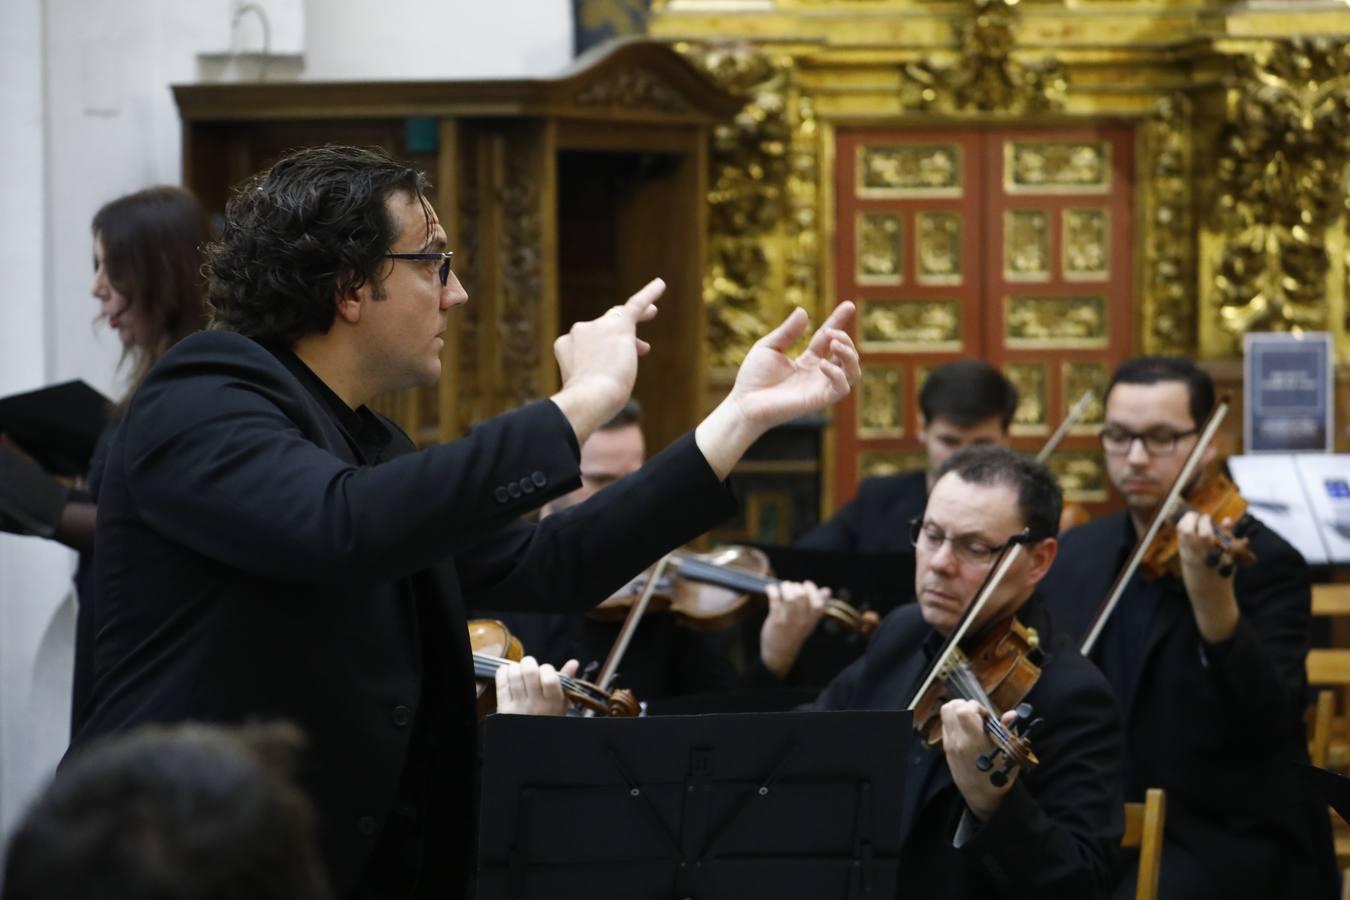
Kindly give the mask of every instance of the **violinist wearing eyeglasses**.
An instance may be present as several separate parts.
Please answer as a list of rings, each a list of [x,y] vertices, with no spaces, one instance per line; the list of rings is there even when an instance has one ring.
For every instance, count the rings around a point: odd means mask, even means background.
[[[972,671],[991,696],[998,696],[981,667],[978,649],[1014,632],[1014,621],[1029,631],[1024,660],[1036,670],[1029,690],[1003,708],[959,687],[956,677],[944,679],[926,741],[916,736],[909,759],[898,761],[907,771],[901,823],[900,869],[906,896],[955,898],[1104,897],[1112,877],[1122,831],[1123,808],[1120,785],[1121,725],[1119,712],[1103,677],[1060,636],[1037,594],[1037,586],[1054,561],[1062,492],[1047,469],[1001,447],[971,447],[958,452],[939,469],[924,515],[911,528],[917,558],[916,601],[889,612],[863,656],[833,680],[808,710],[906,709],[946,638],[965,624],[969,607],[992,569],[1004,575],[969,625],[960,646],[969,654]],[[1011,768],[995,754],[994,732],[1020,731],[1037,763],[1032,768]],[[784,583],[770,597],[772,604],[819,603],[821,591],[809,585]],[[1037,725],[1019,727],[1013,710],[1021,703]],[[1017,544],[1020,548],[1005,570],[1000,561]]]
[[[1306,704],[1305,659],[1309,643],[1310,599],[1306,564],[1294,548],[1254,520],[1242,524],[1255,564],[1237,569],[1214,553],[1216,530],[1237,525],[1191,508],[1175,522],[1178,553],[1170,571],[1133,574],[1090,651],[1125,713],[1125,799],[1139,801],[1148,787],[1167,791],[1166,837],[1161,861],[1160,896],[1167,899],[1310,898],[1335,897],[1333,861],[1326,804],[1303,796],[1287,760],[1308,761],[1302,713]],[[1042,589],[1056,617],[1076,639],[1091,632],[1101,604],[1180,472],[1216,402],[1212,379],[1188,359],[1147,356],[1126,362],[1116,371],[1108,388],[1101,439],[1110,480],[1125,502],[1126,511],[1069,531]],[[1134,898],[1137,860],[1130,862],[1115,897]],[[1216,450],[1210,446],[1199,460],[1211,467]]]

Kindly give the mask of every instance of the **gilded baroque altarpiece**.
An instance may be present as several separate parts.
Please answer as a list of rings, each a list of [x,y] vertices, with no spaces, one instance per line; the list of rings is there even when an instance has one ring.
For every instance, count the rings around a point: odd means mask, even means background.
[[[956,300],[965,254],[983,253],[972,271],[995,270],[999,291],[984,298],[998,319],[999,363],[1024,392],[1013,430],[1031,439],[1049,429],[1077,389],[1100,384],[1107,362],[1125,353],[1177,353],[1213,361],[1234,358],[1251,330],[1326,330],[1335,334],[1341,361],[1350,361],[1348,182],[1350,170],[1350,8],[1332,2],[1026,0],[654,0],[649,28],[747,100],[739,115],[715,131],[709,197],[709,259],[704,289],[714,393],[754,339],[794,305],[804,305],[816,320],[854,285],[870,297],[887,284],[906,301],[860,310],[859,338],[877,350],[849,423],[859,440],[900,441],[886,460],[836,468],[844,497],[854,477],[914,462],[899,450],[914,421],[885,398],[913,395],[927,363],[901,369],[885,363],[908,345],[964,347],[961,329],[982,328]],[[983,190],[1003,198],[971,212],[998,241],[973,245],[956,203],[943,204],[963,168],[959,147],[913,140],[868,148],[853,137],[860,134],[959,134],[965,128],[998,138],[977,152],[990,158]],[[1061,456],[1056,469],[1073,495],[1093,501],[1102,493],[1100,462],[1084,449]],[[1107,332],[1114,300],[1097,283],[1125,284],[1125,335]],[[896,197],[928,199],[911,210],[871,202],[891,189]],[[1091,195],[1123,190],[1123,212]],[[856,161],[856,184],[835,176]],[[860,202],[856,210],[840,197],[841,185]],[[1116,128],[1113,146],[1093,128]]]

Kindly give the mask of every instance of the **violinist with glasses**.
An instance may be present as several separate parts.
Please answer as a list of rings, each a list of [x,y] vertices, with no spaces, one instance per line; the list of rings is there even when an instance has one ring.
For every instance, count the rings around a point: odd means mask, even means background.
[[[898,761],[907,771],[902,814],[900,867],[907,896],[962,898],[1047,897],[1104,898],[1112,879],[1124,822],[1120,784],[1121,718],[1106,681],[1059,632],[1038,595],[1037,586],[1057,556],[1056,527],[1062,503],[1061,490],[1047,469],[1002,447],[970,447],[952,456],[939,470],[923,516],[912,523],[917,601],[889,612],[863,656],[837,676],[806,710],[914,709],[917,734],[909,758]],[[818,588],[785,582],[775,589],[784,604],[818,602]]]
[[[1308,761],[1303,715],[1307,700],[1305,660],[1309,646],[1310,600],[1307,566],[1296,550],[1249,515],[1210,514],[1198,497],[1213,494],[1215,447],[1201,442],[1203,427],[1216,407],[1213,380],[1188,359],[1146,356],[1121,364],[1108,386],[1101,440],[1110,479],[1127,509],[1064,534],[1060,554],[1042,587],[1051,611],[1105,675],[1125,715],[1126,747],[1124,766],[1126,800],[1141,801],[1146,788],[1161,787],[1167,792],[1166,833],[1161,862],[1160,897],[1170,898],[1322,898],[1335,896],[1335,875],[1326,804],[1304,795],[1290,761]],[[1134,897],[1138,860],[1131,860],[1114,896]],[[1176,548],[1169,561],[1150,565],[1151,552],[1167,542]],[[1166,503],[1175,483],[1182,502]],[[1238,556],[1256,559],[1254,565],[1235,565]],[[1129,571],[1135,555],[1144,562],[1137,572]],[[1146,548],[1140,540],[1155,530],[1159,532]],[[1154,517],[1168,507],[1154,530]]]

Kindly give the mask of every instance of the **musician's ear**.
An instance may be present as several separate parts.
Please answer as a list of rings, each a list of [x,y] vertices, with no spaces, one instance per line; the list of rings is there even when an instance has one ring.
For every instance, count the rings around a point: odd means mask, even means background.
[[[1026,547],[1026,551],[1031,561],[1031,566],[1028,572],[1028,584],[1034,587],[1043,579],[1050,569],[1057,555],[1058,544],[1056,538],[1048,538]]]
[[[1202,462],[1205,466],[1209,466],[1214,462],[1218,455],[1217,439],[1211,441],[1205,450],[1202,456]]]

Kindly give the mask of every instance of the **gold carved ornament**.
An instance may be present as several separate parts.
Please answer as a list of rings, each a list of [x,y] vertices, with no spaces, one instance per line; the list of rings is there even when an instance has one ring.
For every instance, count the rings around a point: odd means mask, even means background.
[[[713,77],[723,87],[746,98],[746,104],[731,122],[717,125],[713,131],[712,174],[709,192],[709,260],[702,294],[708,318],[708,349],[711,366],[726,369],[737,367],[757,338],[768,331],[779,304],[772,291],[772,265],[765,247],[789,212],[790,171],[800,163],[794,151],[792,123],[789,114],[789,83],[794,64],[789,57],[772,56],[747,44],[711,45],[678,44],[675,48]]]
[[[1184,94],[1177,94],[1159,99],[1152,115],[1145,123],[1143,140],[1148,161],[1143,214],[1146,220],[1142,281],[1143,309],[1142,345],[1145,353],[1184,355],[1194,354],[1197,341],[1193,292],[1195,265],[1193,218],[1192,163],[1194,149],[1191,102]]]
[[[1345,174],[1350,155],[1350,45],[1335,39],[1302,39],[1274,44],[1265,54],[1239,60],[1234,84],[1226,92],[1227,118],[1220,140],[1214,220],[1223,237],[1215,284],[1220,328],[1234,338],[1251,331],[1317,330],[1328,327],[1326,298],[1330,260],[1326,245],[1327,231],[1345,209]]]
[[[944,66],[925,61],[906,64],[902,69],[901,102],[907,109],[938,112],[998,112],[1016,115],[1053,111],[1061,108],[1067,91],[1067,72],[1057,60],[1022,61],[1013,57],[1018,19],[1017,0],[971,0],[969,15],[954,26],[959,33],[959,62]]]

